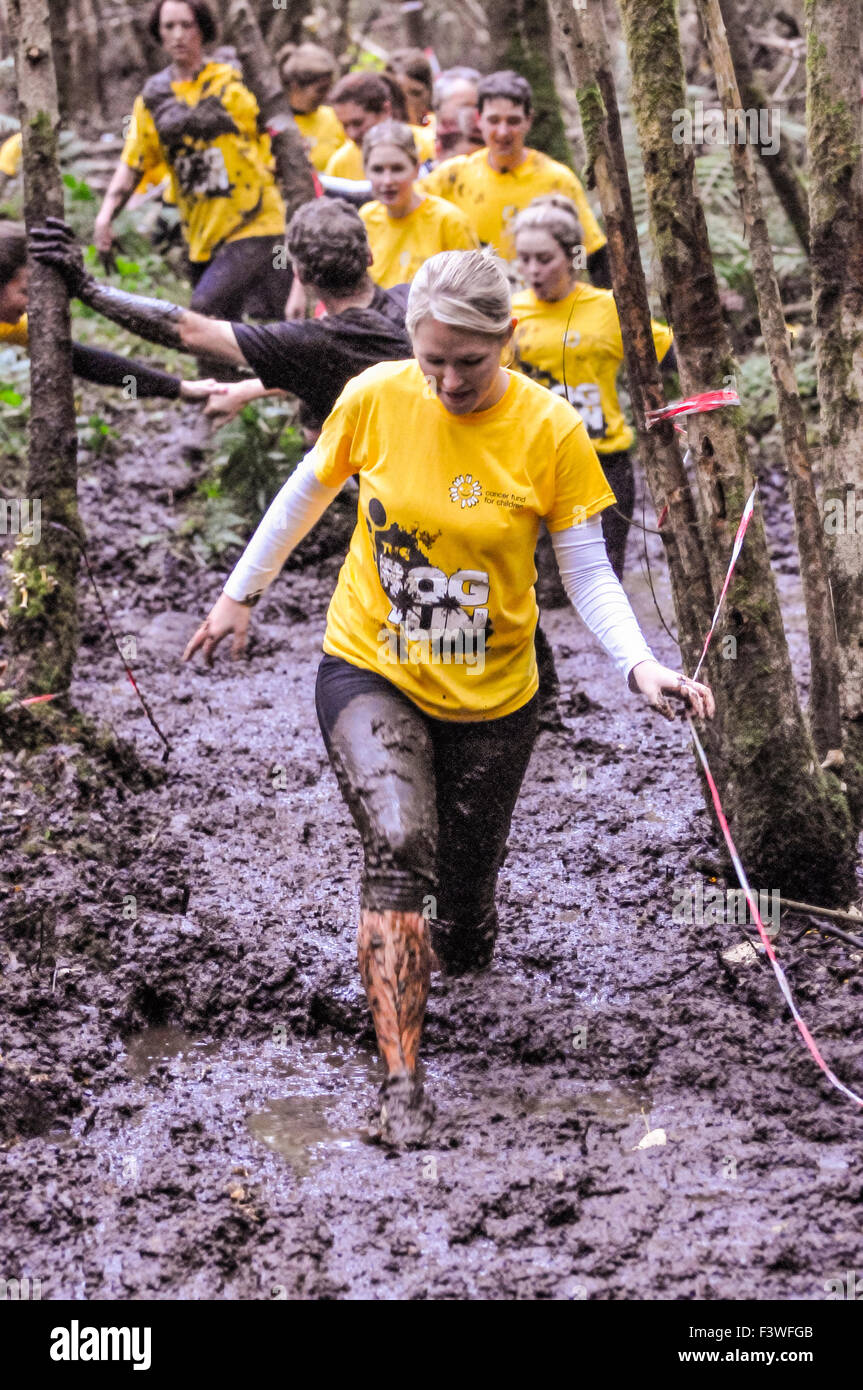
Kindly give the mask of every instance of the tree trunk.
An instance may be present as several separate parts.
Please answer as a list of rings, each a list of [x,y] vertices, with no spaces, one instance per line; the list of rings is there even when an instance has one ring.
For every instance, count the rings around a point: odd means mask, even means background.
[[[757,143],[756,147],[775,192],[805,252],[809,252],[809,218],[806,189],[786,145],[780,141],[777,148]],[[767,96],[754,77],[750,60],[748,38],[737,0],[719,0],[740,95],[739,105],[746,109],[760,110],[769,108]]]
[[[861,7],[832,0],[810,0],[806,7],[807,41],[807,107],[812,278],[822,453],[821,463],[824,498],[842,506],[842,524],[825,512],[830,579],[839,642],[841,707],[845,737],[846,775],[858,820],[863,816],[863,505],[855,507],[856,496],[863,502],[863,180],[859,58],[861,35]]]
[[[841,749],[838,647],[827,575],[824,531],[806,443],[806,426],[794,373],[778,282],[775,273],[771,245],[758,187],[754,160],[748,144],[730,143],[729,150],[748,235],[761,322],[776,393],[786,455],[807,617],[811,665],[809,720],[819,757]],[[719,0],[697,0],[710,49],[721,105],[726,113],[743,109],[725,29]]]
[[[69,301],[62,277],[54,271],[35,263],[31,265],[29,304],[31,400],[27,486],[33,544],[20,544],[11,556],[15,577],[9,604],[10,682],[22,695],[65,692],[70,686],[78,643],[77,588],[80,525],[77,509],[77,441],[72,379]],[[15,56],[20,121],[23,134],[24,204],[27,227],[43,223],[46,216],[63,216],[63,193],[57,157],[58,109],[47,0],[7,0],[6,13]],[[40,538],[34,522],[38,513]]]
[[[711,672],[717,698],[717,729],[723,748],[720,787],[740,852],[753,881],[794,896],[803,888],[825,904],[851,900],[855,886],[856,838],[844,798],[834,777],[819,768],[812,739],[799,707],[761,515],[757,506],[727,597],[728,622],[736,642],[736,660],[714,660]],[[632,97],[645,171],[652,235],[661,266],[665,302],[675,334],[682,386],[686,395],[717,388],[737,378],[736,365],[722,316],[703,210],[694,185],[694,158],[691,144],[675,142],[676,112],[685,109],[685,84],[674,0],[620,0],[632,72]],[[742,411],[727,409],[691,417],[690,432],[714,593],[720,592],[740,517],[754,480],[746,452]]]
[[[645,426],[646,412],[666,404],[653,341],[647,289],[640,257],[630,251],[638,242],[617,101],[602,13],[598,6],[576,13],[568,0],[551,0],[551,9],[576,90],[587,149],[589,173],[595,180],[605,222],[615,300],[621,324],[626,371],[642,460],[657,514],[668,504],[668,516],[662,530],[684,660],[690,670],[695,667],[713,611],[709,574],[694,503],[673,424],[668,420],[649,432]],[[718,747],[707,731],[712,757],[720,756]]]
[[[484,7],[487,16],[492,48],[490,59],[495,69],[514,69],[531,83],[534,101],[534,119],[528,143],[560,162],[572,165],[573,156],[566,134],[553,73],[551,27],[547,0],[487,0]]]
[[[227,0],[224,10],[227,36],[237,49],[246,82],[258,101],[262,121],[270,130],[279,186],[286,204],[288,221],[298,207],[314,198],[315,191],[312,171],[272,54],[264,41],[254,12],[247,0]]]

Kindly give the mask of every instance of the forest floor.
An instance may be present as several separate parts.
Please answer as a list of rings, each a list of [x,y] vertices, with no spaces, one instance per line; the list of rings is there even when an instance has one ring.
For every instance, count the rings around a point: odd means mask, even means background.
[[[249,660],[233,665],[221,651],[214,671],[179,665],[181,648],[216,596],[230,562],[199,568],[175,533],[201,462],[191,409],[120,415],[121,447],[82,464],[81,503],[94,569],[118,635],[136,637],[135,673],[174,749],[166,766],[82,578],[83,638],[73,698],[78,708],[134,745],[139,758],[107,758],[71,745],[0,760],[4,918],[0,955],[0,1276],[40,1278],[43,1298],[108,1299],[824,1299],[829,1280],[863,1266],[861,1122],[853,1106],[828,1087],[803,1048],[763,956],[736,964],[722,955],[743,940],[743,928],[673,921],[674,893],[710,880],[721,864],[683,724],[668,725],[639,704],[571,610],[545,616],[561,672],[563,731],[541,733],[518,805],[499,890],[502,927],[493,968],[472,978],[433,978],[423,1050],[426,1085],[439,1116],[424,1150],[393,1155],[367,1140],[381,1072],[355,966],[359,841],[328,766],[314,714],[313,689],[326,608],[352,526],[353,501],[340,499],[254,613]],[[801,1008],[831,1064],[850,1085],[861,1085],[863,954],[785,917],[778,950]],[[783,490],[768,476],[764,488],[772,546],[803,684],[802,618]],[[656,653],[676,662],[675,647],[660,628],[643,574],[642,536],[631,535],[627,587]],[[672,614],[657,541],[648,539],[663,612]]]

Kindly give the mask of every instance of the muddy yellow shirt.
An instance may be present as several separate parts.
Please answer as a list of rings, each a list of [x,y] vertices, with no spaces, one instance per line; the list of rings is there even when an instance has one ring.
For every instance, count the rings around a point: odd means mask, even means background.
[[[588,256],[605,244],[605,238],[596,221],[581,183],[571,170],[536,150],[526,149],[524,161],[514,170],[506,173],[496,172],[488,162],[487,150],[481,149],[472,154],[451,158],[423,177],[419,184],[429,193],[449,199],[465,212],[482,242],[492,245],[504,259],[514,260],[515,250],[510,225],[515,216],[537,196],[554,192],[562,193],[574,202],[584,231],[586,251]]]
[[[170,70],[151,79],[135,103],[122,160],[141,175],[163,162],[170,168],[172,200],[177,204],[191,262],[208,262],[222,244],[253,236],[277,236],[285,230],[285,208],[273,178],[273,164],[269,136],[258,129],[258,104],[230,65],[208,62],[193,81],[170,82]]]
[[[562,300],[552,302],[540,301],[529,289],[513,296],[513,315],[518,321],[514,340],[515,366],[564,398],[568,398],[583,420],[599,455],[631,448],[634,435],[622,412],[616,388],[617,375],[623,360],[623,346],[617,310],[612,292],[579,282],[571,293]],[[672,342],[672,332],[666,325],[654,321],[652,327],[656,356],[661,362]]]
[[[361,146],[349,139],[330,159],[325,170],[327,175],[360,181],[366,179]],[[434,158],[434,133],[427,127],[410,126],[419,155],[420,163]]]
[[[28,347],[28,321],[26,313],[15,323],[0,323],[0,346],[10,345]]]
[[[425,194],[420,206],[403,218],[392,218],[384,205],[377,201],[365,204],[359,211],[365,225],[374,260],[369,272],[372,279],[385,289],[411,281],[422,264],[432,256],[442,251],[475,249],[479,244],[465,213],[445,200]]]
[[[384,675],[432,717],[469,721],[501,717],[524,705],[538,688],[533,638],[537,617],[534,556],[540,517],[555,532],[597,513],[614,500],[584,426],[565,402],[517,372],[508,372],[508,386],[501,400],[490,409],[460,417],[449,414],[427,385],[416,360],[375,365],[349,382],[327,419],[314,451],[316,477],[333,488],[355,473],[359,478],[358,520],[328,613],[324,651]]]
[[[320,105],[315,111],[308,113],[295,113],[294,118],[298,128],[305,142],[309,159],[319,173],[324,171],[330,158],[347,140],[346,134],[333,109],[325,105]]]
[[[21,164],[23,145],[22,135],[20,130],[7,139],[0,147],[0,172],[10,178],[15,177],[18,173]]]

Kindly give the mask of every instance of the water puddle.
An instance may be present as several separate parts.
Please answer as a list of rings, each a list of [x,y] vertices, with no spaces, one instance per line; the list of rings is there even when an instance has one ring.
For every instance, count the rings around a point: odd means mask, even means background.
[[[581,1114],[588,1112],[601,1118],[614,1119],[625,1119],[643,1113],[650,1114],[650,1098],[646,1093],[629,1088],[607,1087],[560,1094],[516,1096],[506,1092],[491,1093],[490,1098],[498,1109],[504,1104],[513,1117],[520,1115],[550,1116],[564,1114]]]
[[[332,1109],[332,1097],[300,1095],[271,1100],[266,1110],[248,1115],[246,1121],[250,1134],[289,1162],[298,1178],[307,1176],[314,1162],[336,1150],[348,1150],[357,1147],[361,1141],[361,1131],[335,1128],[326,1118],[326,1112]]]
[[[174,1026],[153,1026],[133,1036],[127,1044],[126,1066],[130,1076],[136,1079],[146,1079],[160,1061],[178,1058],[194,1061],[206,1056],[210,1056],[217,1050],[219,1045],[207,1039],[193,1036]]]

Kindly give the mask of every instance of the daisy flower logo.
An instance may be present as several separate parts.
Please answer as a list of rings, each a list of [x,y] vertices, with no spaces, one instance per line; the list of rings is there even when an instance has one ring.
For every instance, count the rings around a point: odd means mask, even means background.
[[[470,474],[456,476],[449,488],[451,501],[460,503],[462,509],[475,506],[481,498],[482,492],[481,484]]]

